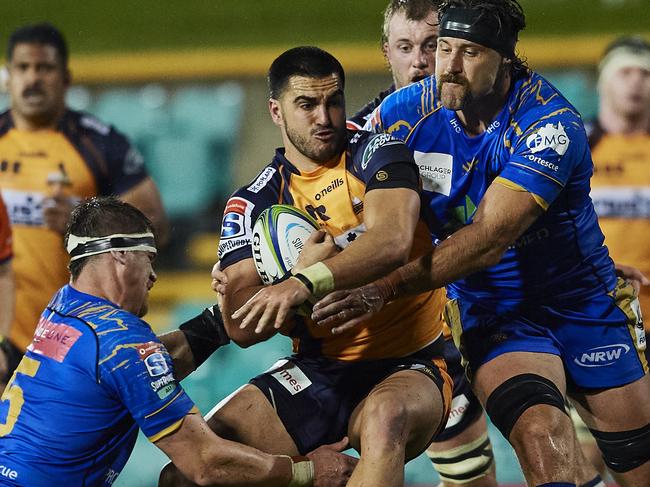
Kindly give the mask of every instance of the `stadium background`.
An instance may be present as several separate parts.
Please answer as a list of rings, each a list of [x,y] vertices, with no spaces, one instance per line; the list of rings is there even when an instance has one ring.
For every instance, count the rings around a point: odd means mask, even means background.
[[[220,213],[230,192],[253,177],[270,159],[281,138],[266,112],[265,72],[273,58],[290,46],[311,44],[326,48],[340,59],[348,75],[346,90],[348,111],[350,115],[392,82],[379,49],[381,14],[387,0],[219,0],[187,0],[179,3],[166,0],[86,0],[28,0],[3,3],[0,42],[5,46],[9,33],[22,24],[46,20],[61,28],[69,41],[74,82],[67,102],[114,124],[133,139],[145,156],[150,171],[159,186],[172,223],[172,242],[158,261],[159,279],[152,292],[149,321],[158,331],[169,329],[213,301],[209,272],[215,259]],[[595,66],[606,43],[622,33],[644,33],[650,38],[650,0],[520,0],[527,14],[528,27],[521,38],[520,51],[532,67],[550,78],[588,120],[596,113]],[[290,350],[286,339],[278,338],[244,351],[234,346],[221,350],[183,384],[204,414],[219,400]],[[165,457],[144,439],[139,438],[135,452],[115,486],[154,486]],[[500,484],[517,484],[523,480],[508,444],[493,430]],[[436,485],[437,479],[427,459],[421,456],[407,466],[407,485]],[[7,96],[0,92],[0,109],[8,104]]]

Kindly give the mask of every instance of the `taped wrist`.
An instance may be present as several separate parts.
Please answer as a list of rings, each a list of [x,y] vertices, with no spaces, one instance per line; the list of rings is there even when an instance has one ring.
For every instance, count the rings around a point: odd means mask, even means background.
[[[393,272],[393,273],[376,281],[375,284],[377,286],[378,292],[385,304],[397,298],[398,290],[398,286],[401,281],[401,276],[399,272]]]
[[[334,289],[334,278],[332,273],[328,267],[322,262],[318,262],[291,276],[304,284],[315,297],[321,297],[333,291]]]
[[[287,487],[310,487],[313,485],[314,473],[314,463],[306,457],[302,456],[292,456],[290,458],[292,462],[292,478]]]
[[[215,351],[220,347],[229,343],[230,339],[226,332],[221,313],[217,305],[213,305],[212,307],[204,309],[202,313],[180,325],[179,328],[184,334],[187,340],[193,355],[194,361],[197,368]]]

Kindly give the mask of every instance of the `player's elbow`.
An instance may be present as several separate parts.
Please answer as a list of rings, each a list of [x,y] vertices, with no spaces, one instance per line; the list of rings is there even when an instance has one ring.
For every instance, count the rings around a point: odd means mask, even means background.
[[[229,327],[227,323],[226,328],[227,333],[231,340],[241,348],[247,348],[259,342],[260,341],[258,336],[255,336],[247,329],[242,330],[237,323],[231,323]]]
[[[383,261],[393,269],[403,266],[409,262],[412,244],[412,239],[406,238],[393,238],[385,244],[385,255]]]

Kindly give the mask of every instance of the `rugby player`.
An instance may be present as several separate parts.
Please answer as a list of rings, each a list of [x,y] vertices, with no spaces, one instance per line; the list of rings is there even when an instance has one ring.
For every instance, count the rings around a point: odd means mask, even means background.
[[[269,291],[289,292],[305,290],[303,298],[322,295],[334,289],[331,285],[356,286],[384,275],[432,247],[425,227],[419,223],[418,173],[411,154],[402,143],[386,135],[346,130],[343,69],[336,58],[316,47],[298,47],[285,52],[274,61],[269,71],[270,111],[274,123],[280,128],[284,145],[254,181],[234,193],[226,207],[219,246],[220,264],[229,281],[222,304],[226,327],[232,339],[244,347],[266,339],[280,331],[293,337],[295,354],[280,361],[219,405],[207,422],[218,434],[272,453],[295,455],[347,436],[361,458],[347,485],[399,486],[404,484],[404,463],[423,452],[437,432],[445,426],[451,398],[451,383],[441,356],[444,340],[439,322],[433,326],[431,318],[441,311],[439,301],[431,291],[393,303],[358,330],[338,335],[316,328],[312,322],[297,316],[279,318],[278,328],[249,326],[258,320],[243,322],[231,314],[252,296]],[[276,203],[292,204],[311,214],[343,250],[324,261],[288,274],[281,283],[264,288],[255,268],[251,244],[253,222],[264,209]],[[174,472],[166,468],[164,485],[182,485]]]
[[[158,338],[141,318],[147,311],[148,293],[157,278],[152,265],[156,252],[152,223],[135,207],[114,198],[91,198],[73,211],[65,242],[71,257],[71,282],[56,293],[42,314],[33,339],[4,393],[0,409],[0,484],[42,487],[60,485],[111,486],[123,467],[135,443],[138,427],[190,478],[200,485],[281,486],[344,486],[355,460],[328,446],[313,452],[308,459],[271,455],[219,437],[212,432],[178,382],[219,347],[229,342],[218,309],[214,307],[181,325],[181,329]]]
[[[563,403],[567,391],[595,437],[607,465],[621,485],[646,485],[648,476],[650,447],[647,362],[642,352],[646,340],[634,288],[617,277],[588,195],[592,164],[581,119],[572,106],[549,83],[523,65],[514,53],[517,39],[525,24],[523,11],[515,0],[453,0],[442,4],[435,77],[405,89],[386,99],[372,118],[372,124],[378,131],[397,129],[417,155],[430,214],[430,227],[442,242],[431,254],[401,269],[390,294],[400,295],[446,284],[450,300],[445,313],[472,377],[474,389],[493,421],[514,447],[529,485],[575,485],[587,481],[576,462],[577,442]]]
[[[650,44],[639,37],[622,37],[611,43],[606,49],[599,66],[598,90],[600,103],[597,118],[586,126],[594,164],[594,174],[591,179],[591,195],[610,255],[618,263],[626,263],[636,266],[646,275],[650,274]],[[604,465],[595,441],[582,421],[576,418],[573,408],[572,414],[579,440],[589,459],[604,472]],[[639,300],[642,313],[650,313],[650,291],[648,279],[641,275],[639,279]],[[646,322],[645,327],[647,334],[649,328]],[[649,352],[646,346],[646,359]]]
[[[453,343],[448,326],[443,323],[445,342],[444,355],[449,373],[453,380],[453,397],[451,413],[445,428],[426,451],[444,486],[461,484],[468,487],[487,487],[496,486],[494,459],[492,447],[487,431],[487,424],[479,401],[472,391],[461,364],[460,354]],[[384,21],[382,29],[382,50],[392,74],[393,84],[348,120],[348,127],[358,129],[364,126],[373,112],[384,98],[396,90],[433,75],[435,67],[435,57],[438,34],[438,1],[428,0],[391,0],[384,11]],[[439,289],[440,299],[445,300],[444,290]]]
[[[582,121],[572,106],[541,77],[524,66],[515,54],[516,39],[526,23],[522,9],[515,0],[453,0],[442,4],[435,77],[412,85],[386,98],[371,120],[375,129],[400,132],[418,158],[431,231],[442,241],[433,252],[402,268],[388,293],[377,288],[376,294],[389,299],[446,285],[450,299],[445,315],[468,366],[474,389],[495,424],[514,447],[529,485],[573,486],[585,482],[577,459],[577,441],[563,403],[567,391],[597,441],[606,463],[621,485],[646,485],[650,467],[650,416],[648,367],[643,352],[646,340],[633,286],[618,278],[606,248],[589,195],[589,181],[593,166]],[[304,295],[294,290],[280,306],[264,306],[267,293],[248,302],[236,316],[271,320],[284,317],[285,309],[300,303]]]
[[[5,205],[2,197],[0,194],[0,347],[2,347],[3,337],[7,335],[13,316],[14,311],[15,289],[12,262],[12,239],[11,228]],[[10,357],[0,352],[0,377],[6,376],[8,368],[16,367],[11,362]],[[4,388],[4,383],[0,385]]]
[[[167,222],[156,185],[146,172],[141,155],[122,134],[88,114],[71,110],[65,107],[65,95],[72,79],[68,66],[68,49],[62,34],[49,23],[24,26],[11,34],[6,52],[10,109],[0,115],[0,159],[7,162],[0,165],[0,184],[13,228],[16,289],[16,312],[12,325],[0,348],[0,353],[16,364],[31,339],[40,313],[56,290],[68,281],[67,263],[68,257],[63,246],[63,237],[70,212],[75,202],[93,195],[117,195],[144,211],[153,221],[162,241],[166,240]],[[0,381],[6,383],[13,368]]]

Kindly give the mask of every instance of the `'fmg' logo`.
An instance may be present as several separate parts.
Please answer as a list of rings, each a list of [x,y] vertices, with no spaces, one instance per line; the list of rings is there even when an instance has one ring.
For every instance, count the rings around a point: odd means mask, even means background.
[[[621,358],[621,356],[627,354],[631,348],[625,344],[613,344],[600,347],[593,348],[582,354],[580,358],[574,358],[574,362],[578,365],[584,367],[602,367],[611,365]]]

